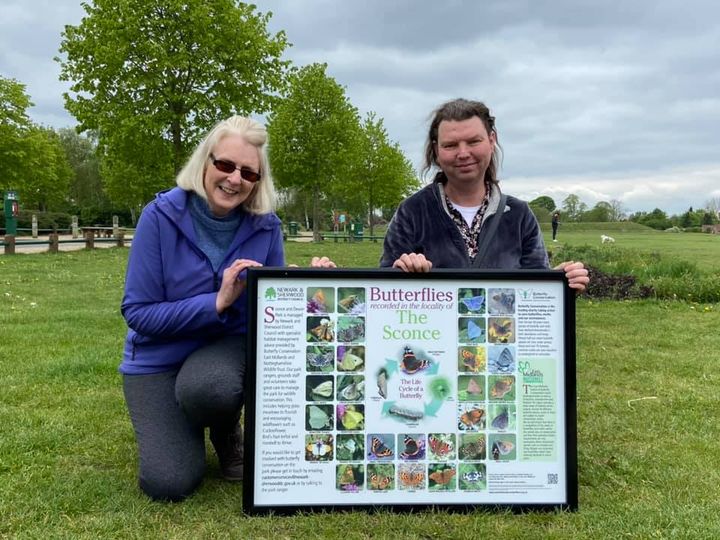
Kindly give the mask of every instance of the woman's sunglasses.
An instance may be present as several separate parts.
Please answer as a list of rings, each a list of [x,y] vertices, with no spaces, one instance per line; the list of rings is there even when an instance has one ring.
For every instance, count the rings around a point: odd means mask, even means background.
[[[227,174],[232,174],[235,170],[239,170],[241,178],[249,182],[254,183],[258,182],[261,178],[261,174],[246,167],[238,167],[232,161],[217,159],[211,154],[210,158],[215,168],[220,171]]]

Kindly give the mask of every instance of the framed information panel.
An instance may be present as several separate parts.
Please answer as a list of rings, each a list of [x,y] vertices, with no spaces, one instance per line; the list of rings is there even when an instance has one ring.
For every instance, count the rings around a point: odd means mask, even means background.
[[[577,508],[574,294],[561,271],[433,271],[422,275],[387,270],[265,269],[248,271],[250,307],[245,424],[246,433],[244,511],[251,514],[374,507],[405,510],[428,506],[468,509],[480,506],[573,510]]]

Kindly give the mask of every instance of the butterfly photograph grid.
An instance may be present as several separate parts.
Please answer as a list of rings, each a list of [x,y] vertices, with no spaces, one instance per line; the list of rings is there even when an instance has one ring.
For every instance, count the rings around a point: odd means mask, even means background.
[[[440,491],[457,490],[478,491],[487,489],[486,464],[488,460],[507,461],[516,459],[516,443],[517,407],[516,403],[515,290],[505,288],[459,288],[458,293],[457,340],[457,431],[446,433],[424,433],[411,429],[406,433],[365,433],[365,288],[310,287],[307,291],[306,314],[307,341],[306,358],[306,409],[305,460],[317,462],[336,462],[336,489],[343,491],[360,491],[417,490]],[[405,373],[416,373],[428,367],[428,361],[415,354],[408,344],[399,365]],[[377,385],[382,395],[381,370]]]

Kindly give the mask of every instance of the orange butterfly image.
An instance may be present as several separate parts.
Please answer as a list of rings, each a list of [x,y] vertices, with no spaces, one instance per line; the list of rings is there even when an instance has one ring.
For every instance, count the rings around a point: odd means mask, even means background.
[[[441,439],[432,434],[429,434],[428,441],[432,454],[440,458],[448,456],[453,450],[453,446],[448,442]]]
[[[358,296],[356,294],[352,294],[338,301],[339,304],[344,310],[349,311],[359,302]]]
[[[380,458],[385,458],[393,456],[393,450],[385,445],[382,439],[375,437],[371,437],[371,453],[373,457]]]
[[[412,471],[400,470],[399,477],[401,485],[406,488],[413,488],[424,487],[425,475],[423,471]]]
[[[439,471],[435,471],[429,475],[429,479],[433,481],[435,484],[442,485],[447,485],[452,479],[456,473],[455,469],[450,468]]]
[[[482,371],[484,367],[484,360],[481,353],[473,352],[466,349],[462,349],[461,352],[463,366],[465,366],[469,371],[476,372]]]
[[[482,409],[473,408],[465,412],[460,416],[460,420],[461,428],[468,429],[480,429],[484,428],[485,420],[485,411]]]
[[[392,481],[392,478],[388,476],[383,476],[376,474],[372,474],[370,477],[370,485],[372,489],[377,490],[383,490],[388,489]]]
[[[332,326],[332,322],[328,319],[322,319],[321,323],[317,326],[311,329],[311,333],[320,341],[333,341],[334,337]]]
[[[353,470],[351,466],[347,466],[344,471],[339,481],[341,485],[353,484],[355,482]]]

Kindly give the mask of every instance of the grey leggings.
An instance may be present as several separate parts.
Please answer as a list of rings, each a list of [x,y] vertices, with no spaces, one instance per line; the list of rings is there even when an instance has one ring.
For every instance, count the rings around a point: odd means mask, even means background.
[[[228,336],[203,347],[189,355],[179,370],[147,375],[125,375],[123,379],[124,394],[138,443],[140,488],[153,499],[179,501],[194,492],[201,483],[205,469],[205,449],[204,426],[225,434],[233,429],[239,419],[243,398],[243,387],[245,368],[245,336]]]

